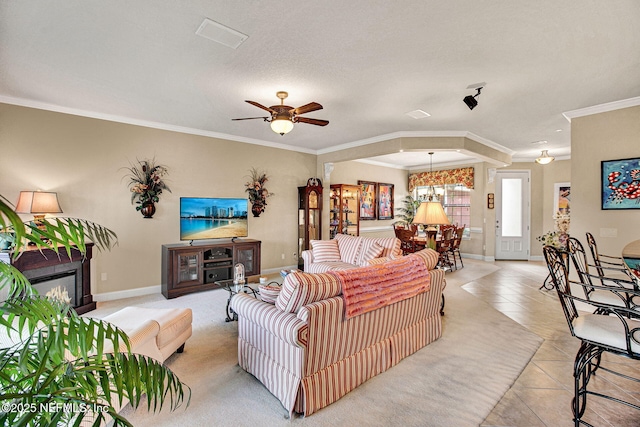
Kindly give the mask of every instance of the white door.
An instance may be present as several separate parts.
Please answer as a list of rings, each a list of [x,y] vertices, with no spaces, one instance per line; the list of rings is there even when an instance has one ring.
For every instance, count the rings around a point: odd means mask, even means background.
[[[530,171],[498,171],[496,175],[496,193],[495,197],[496,219],[495,229],[496,237],[495,260],[528,260],[530,240],[529,236],[530,208]]]

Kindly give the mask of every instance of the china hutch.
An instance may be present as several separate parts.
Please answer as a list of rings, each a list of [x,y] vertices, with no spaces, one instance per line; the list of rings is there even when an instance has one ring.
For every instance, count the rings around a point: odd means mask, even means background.
[[[322,196],[323,189],[321,180],[317,178],[310,178],[307,182],[307,186],[298,187],[298,260],[299,268],[302,269],[303,263],[301,255],[304,250],[311,249],[310,244],[310,240],[317,240],[321,239]]]
[[[360,187],[356,185],[335,184],[330,186],[331,193],[330,196],[330,239],[334,239],[337,234],[346,234],[355,236],[359,236],[359,214],[360,208],[359,203],[360,199],[359,195],[360,191]]]

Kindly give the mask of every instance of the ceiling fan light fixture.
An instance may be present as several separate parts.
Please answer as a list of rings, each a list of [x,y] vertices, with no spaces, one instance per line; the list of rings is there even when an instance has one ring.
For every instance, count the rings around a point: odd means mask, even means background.
[[[551,156],[548,155],[548,150],[542,150],[541,156],[535,159],[536,163],[544,165],[548,164],[555,160],[555,158]]]
[[[272,120],[270,125],[272,130],[276,133],[283,135],[288,133],[294,128],[294,123],[288,118],[276,118]]]

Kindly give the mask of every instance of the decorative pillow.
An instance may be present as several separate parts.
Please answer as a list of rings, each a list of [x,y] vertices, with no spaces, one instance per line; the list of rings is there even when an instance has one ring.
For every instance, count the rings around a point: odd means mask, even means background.
[[[379,258],[382,253],[384,248],[375,241],[365,239],[362,243],[360,250],[358,266],[364,266],[369,265],[369,261],[375,258]]]
[[[363,239],[358,236],[353,236],[342,234],[337,234],[334,240],[337,241],[338,246],[340,255],[341,261],[349,264],[358,265],[358,255],[360,248]]]
[[[433,270],[436,266],[438,262],[439,258],[438,252],[437,251],[427,248],[426,249],[416,252],[408,256],[414,256],[423,258],[428,270]]]
[[[381,255],[383,257],[397,258],[403,254],[400,248],[401,243],[399,239],[395,237],[390,237],[388,238],[375,238],[374,241],[383,247],[383,251]]]
[[[274,304],[281,290],[281,286],[268,284],[269,285],[258,285],[258,291],[259,295],[262,301],[267,303]]]
[[[322,273],[313,274],[309,273],[296,272],[287,275],[285,279],[275,303],[276,307],[282,311],[296,313],[300,308],[313,302],[320,301],[332,297],[340,295],[342,291],[340,283],[334,274]]]
[[[314,259],[314,262],[332,262],[341,261],[340,253],[339,251],[338,242],[334,240],[311,240],[312,251]]]

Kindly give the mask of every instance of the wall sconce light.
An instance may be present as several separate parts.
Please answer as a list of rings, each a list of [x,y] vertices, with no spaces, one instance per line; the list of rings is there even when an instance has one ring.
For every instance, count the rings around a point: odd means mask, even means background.
[[[544,165],[548,164],[555,160],[555,158],[551,156],[548,155],[548,150],[542,150],[542,153],[540,157],[536,158],[536,163]]]
[[[475,98],[480,95],[482,87],[478,87],[480,88],[477,88],[477,94],[472,96],[470,95],[466,96],[463,100],[465,104],[469,107],[470,110],[473,110],[478,104],[477,100]]]

